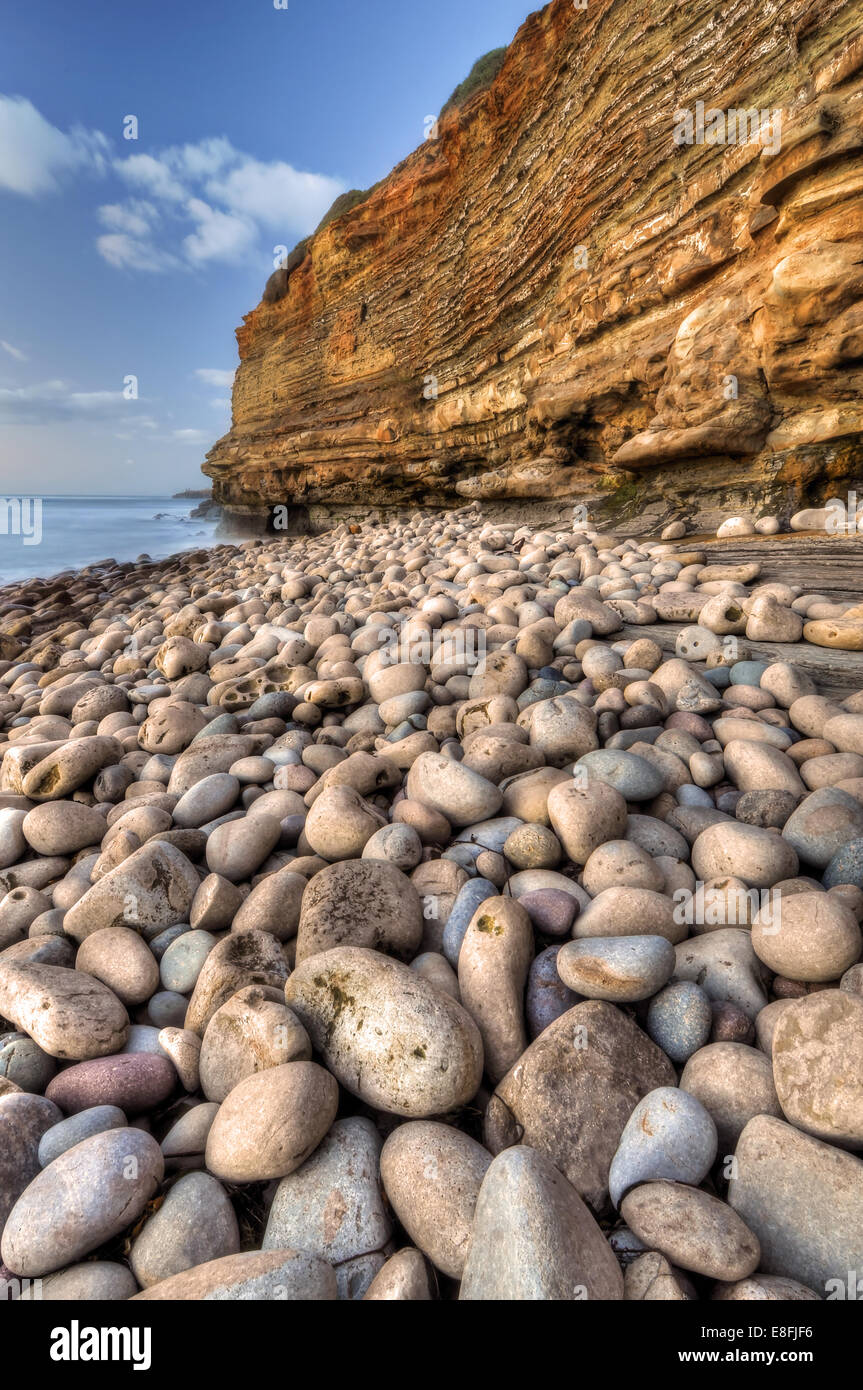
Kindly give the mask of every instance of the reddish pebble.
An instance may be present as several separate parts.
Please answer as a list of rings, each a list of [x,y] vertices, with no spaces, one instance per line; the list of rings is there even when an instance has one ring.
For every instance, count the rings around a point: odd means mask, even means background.
[[[714,733],[711,725],[702,717],[692,712],[676,711],[665,720],[666,728],[682,730],[689,733],[701,742],[713,739]]]
[[[535,929],[545,935],[557,938],[568,936],[580,909],[579,901],[572,895],[564,890],[556,889],[540,889],[524,894],[519,900],[521,905],[527,912]]]
[[[755,1032],[753,1023],[746,1013],[736,1005],[725,1001],[714,1001],[711,1006],[713,1019],[710,1042],[731,1042],[747,1044],[754,1040]]]
[[[152,1053],[125,1053],[82,1062],[65,1069],[54,1078],[46,1090],[46,1097],[53,1101],[68,1115],[99,1105],[114,1105],[133,1116],[154,1108],[170,1096],[177,1083],[177,1074],[168,1057]]]

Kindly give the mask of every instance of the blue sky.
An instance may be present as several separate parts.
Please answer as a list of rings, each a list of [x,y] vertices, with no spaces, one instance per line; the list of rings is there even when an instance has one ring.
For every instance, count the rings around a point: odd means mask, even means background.
[[[57,493],[158,494],[206,484],[198,469],[208,448],[230,425],[230,379],[237,360],[234,330],[261,295],[277,245],[291,246],[316,225],[339,191],[371,185],[421,142],[425,117],[437,111],[480,54],[509,42],[532,7],[527,0],[291,0],[280,10],[271,0],[152,0],[130,5],[111,0],[47,0],[14,6],[6,0],[0,66],[0,493],[38,495]]]

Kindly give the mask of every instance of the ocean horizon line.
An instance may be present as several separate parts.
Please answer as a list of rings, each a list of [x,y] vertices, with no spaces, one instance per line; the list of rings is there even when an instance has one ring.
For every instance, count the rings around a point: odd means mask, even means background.
[[[16,496],[38,497],[42,500],[111,501],[140,500],[169,500],[192,501],[192,498],[159,492],[150,494],[133,494],[111,493],[102,494],[84,493],[68,493],[60,494],[40,492],[10,492],[0,491],[0,495],[5,497]]]

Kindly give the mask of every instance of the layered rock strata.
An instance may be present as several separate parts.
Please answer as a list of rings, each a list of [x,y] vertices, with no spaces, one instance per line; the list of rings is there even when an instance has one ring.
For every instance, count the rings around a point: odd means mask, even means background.
[[[728,508],[765,506],[786,513],[860,481],[863,471],[863,44],[857,7],[838,0],[785,0],[780,7],[743,0],[723,12],[668,1],[592,0],[586,10],[555,0],[522,25],[491,85],[445,111],[435,132],[382,182],[298,249],[237,332],[241,360],[234,389],[232,430],[211,451],[203,468],[228,516],[264,516],[276,505],[290,508],[280,524],[301,531],[319,519],[394,507],[439,507],[476,499],[511,511],[514,500],[541,517],[586,500],[595,520],[614,523],[675,512],[708,526]]]

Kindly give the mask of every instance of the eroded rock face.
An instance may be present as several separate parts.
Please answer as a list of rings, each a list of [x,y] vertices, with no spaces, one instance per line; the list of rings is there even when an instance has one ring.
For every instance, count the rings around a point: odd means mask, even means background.
[[[779,26],[771,9],[747,0],[706,27],[693,7],[666,5],[658,18],[631,3],[580,8],[555,0],[525,20],[492,86],[442,114],[437,130],[358,205],[333,219],[280,273],[238,332],[240,363],[233,394],[233,429],[212,450],[205,465],[217,501],[239,513],[290,501],[301,526],[319,505],[442,504],[478,500],[589,498],[597,518],[662,510],[671,489],[702,517],[728,512],[736,497],[791,502],[812,482],[851,478],[863,428],[859,383],[863,174],[853,152],[861,79],[854,7],[837,0],[788,0]],[[724,93],[734,93],[734,131],[724,113],[716,144],[698,130],[696,102],[718,107]],[[766,115],[759,134],[746,142],[753,110]]]

